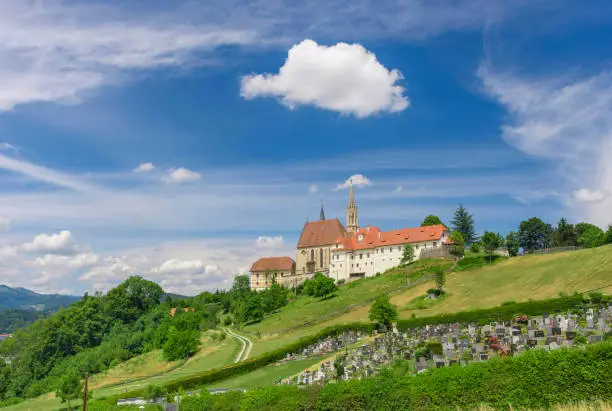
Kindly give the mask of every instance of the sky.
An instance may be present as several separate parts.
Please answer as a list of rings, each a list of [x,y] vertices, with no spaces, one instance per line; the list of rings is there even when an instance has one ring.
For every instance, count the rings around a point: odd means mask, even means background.
[[[107,290],[135,273],[157,282],[167,291],[190,295],[231,286],[232,278],[263,256],[293,255],[304,222],[317,219],[322,203],[327,217],[344,219],[350,178],[355,183],[360,222],[387,230],[419,225],[427,214],[436,214],[448,223],[459,203],[473,213],[477,231],[515,231],[520,221],[535,215],[552,224],[564,216],[572,222],[587,221],[605,228],[612,223],[612,19],[612,3],[605,1],[582,2],[565,0],[509,1],[483,0],[316,0],[299,4],[290,0],[118,1],[3,0],[0,4],[0,283],[47,293],[77,294]]]

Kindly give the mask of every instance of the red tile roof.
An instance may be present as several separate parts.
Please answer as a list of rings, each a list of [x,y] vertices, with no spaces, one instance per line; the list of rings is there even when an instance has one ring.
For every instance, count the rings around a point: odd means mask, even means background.
[[[298,248],[323,246],[335,244],[336,240],[340,237],[346,235],[346,229],[338,219],[332,219],[330,220],[324,220],[309,222],[305,224],[298,243]]]
[[[173,318],[176,312],[177,308],[171,308],[170,311],[170,316]],[[183,308],[184,312],[186,312],[190,311],[195,312],[195,308]]]
[[[279,271],[293,271],[295,267],[295,262],[292,258],[288,257],[264,257],[266,258],[261,258],[254,263],[251,268],[251,272]]]
[[[382,246],[399,245],[409,243],[415,243],[439,240],[444,231],[449,231],[444,225],[429,226],[388,231],[383,233],[378,227],[369,227],[361,228],[355,233],[350,234],[337,238],[336,243],[344,247],[336,250],[350,250],[369,249]],[[359,239],[360,235],[364,236],[360,242]]]

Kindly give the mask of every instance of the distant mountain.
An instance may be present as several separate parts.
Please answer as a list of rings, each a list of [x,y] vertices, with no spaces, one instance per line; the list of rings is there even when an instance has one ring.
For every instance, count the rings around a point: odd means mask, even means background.
[[[51,294],[39,294],[21,287],[16,288],[12,288],[4,285],[0,285],[0,311],[11,309],[32,310],[42,312],[55,311],[62,307],[66,307],[79,300],[81,297],[65,295]]]

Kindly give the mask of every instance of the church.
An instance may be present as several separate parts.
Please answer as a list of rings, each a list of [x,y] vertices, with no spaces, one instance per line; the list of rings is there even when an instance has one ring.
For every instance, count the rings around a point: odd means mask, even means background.
[[[435,250],[441,251],[449,242],[449,230],[442,225],[400,229],[384,232],[377,227],[369,226],[359,227],[358,211],[353,184],[351,183],[346,211],[346,227],[337,219],[326,219],[322,206],[319,220],[305,223],[298,242],[295,261],[289,257],[264,257],[254,263],[251,269],[251,289],[261,290],[269,287],[274,282],[287,286],[296,286],[320,272],[332,278],[337,282],[342,280],[346,282],[356,279],[373,276],[401,264],[405,244],[411,244],[414,248],[416,260],[426,255],[431,256],[435,255]]]

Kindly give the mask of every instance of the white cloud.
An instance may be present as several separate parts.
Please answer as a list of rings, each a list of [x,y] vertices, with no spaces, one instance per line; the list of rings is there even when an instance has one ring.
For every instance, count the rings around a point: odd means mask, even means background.
[[[285,245],[283,236],[272,237],[266,236],[259,236],[255,241],[255,247],[259,249],[279,249]]]
[[[609,195],[605,192],[601,190],[591,190],[586,188],[582,188],[573,192],[573,196],[576,201],[583,203],[597,203],[602,201],[606,199]]]
[[[171,273],[192,272],[201,273],[205,268],[205,263],[201,260],[193,260],[187,261],[176,259],[172,259],[164,262],[159,267],[155,269],[156,272],[165,273]]]
[[[395,194],[396,193],[401,193],[403,190],[403,186],[399,185],[394,189]]]
[[[119,71],[178,66],[197,59],[196,52],[210,50],[220,45],[252,43],[256,37],[253,31],[202,25],[198,26],[185,24],[170,12],[167,19],[159,19],[146,12],[135,13],[108,5],[73,5],[60,2],[25,2],[18,0],[5,0],[0,3],[0,76],[4,84],[0,91],[0,111],[12,110],[16,105],[34,102],[65,101],[75,101],[86,91],[104,85],[113,84],[120,80]]]
[[[37,235],[32,242],[26,243],[21,245],[21,250],[32,253],[46,253],[71,254],[77,251],[78,246],[74,243],[74,239],[70,231],[64,230],[59,233],[50,235],[44,234]]]
[[[314,194],[318,192],[319,190],[318,186],[314,184],[312,184],[309,186],[309,190],[308,190],[310,194]]]
[[[6,217],[2,216],[0,216],[0,232],[3,231],[9,231],[11,228],[11,220]]]
[[[0,154],[0,169],[3,169],[17,173],[22,174],[37,180],[80,191],[91,191],[93,187],[69,175],[41,166],[30,163],[25,161],[19,160]]]
[[[178,168],[169,170],[167,175],[163,180],[169,183],[176,183],[181,184],[179,183],[193,182],[201,179],[201,174],[197,172],[192,171],[182,167]]]
[[[99,262],[99,257],[97,254],[90,252],[86,252],[71,256],[69,255],[63,255],[47,254],[42,257],[36,258],[33,263],[35,266],[44,267],[49,267],[49,266],[61,268],[74,269],[78,269],[95,265]]]
[[[150,162],[145,162],[147,163],[142,163],[132,171],[136,172],[149,172],[154,170],[155,168],[155,166]]]
[[[339,184],[336,186],[336,190],[340,190],[349,188],[351,184],[356,187],[362,187],[372,185],[372,182],[368,178],[361,174],[355,174],[348,178],[343,184]]]
[[[478,72],[488,92],[507,108],[511,115],[510,121],[502,127],[503,136],[506,141],[528,154],[548,159],[556,166],[559,173],[565,180],[567,196],[577,201],[571,205],[575,207],[576,219],[585,219],[601,226],[612,222],[612,197],[605,195],[612,191],[612,137],[612,124],[609,120],[612,116],[612,72],[603,72],[587,78],[572,79],[561,77],[539,79],[518,77],[510,74],[497,72],[489,63],[481,64]]]
[[[245,76],[242,80],[241,95],[247,99],[262,97],[279,97],[282,103],[292,109],[302,105],[312,105],[321,108],[355,116],[361,118],[381,113],[401,112],[409,106],[409,101],[404,95],[404,88],[397,83],[403,78],[399,70],[389,70],[377,61],[376,56],[359,44],[339,43],[333,46],[324,46],[307,39],[289,49],[288,58],[277,74],[261,74]]]
[[[18,151],[17,147],[11,144],[4,142],[0,142],[0,151]]]

